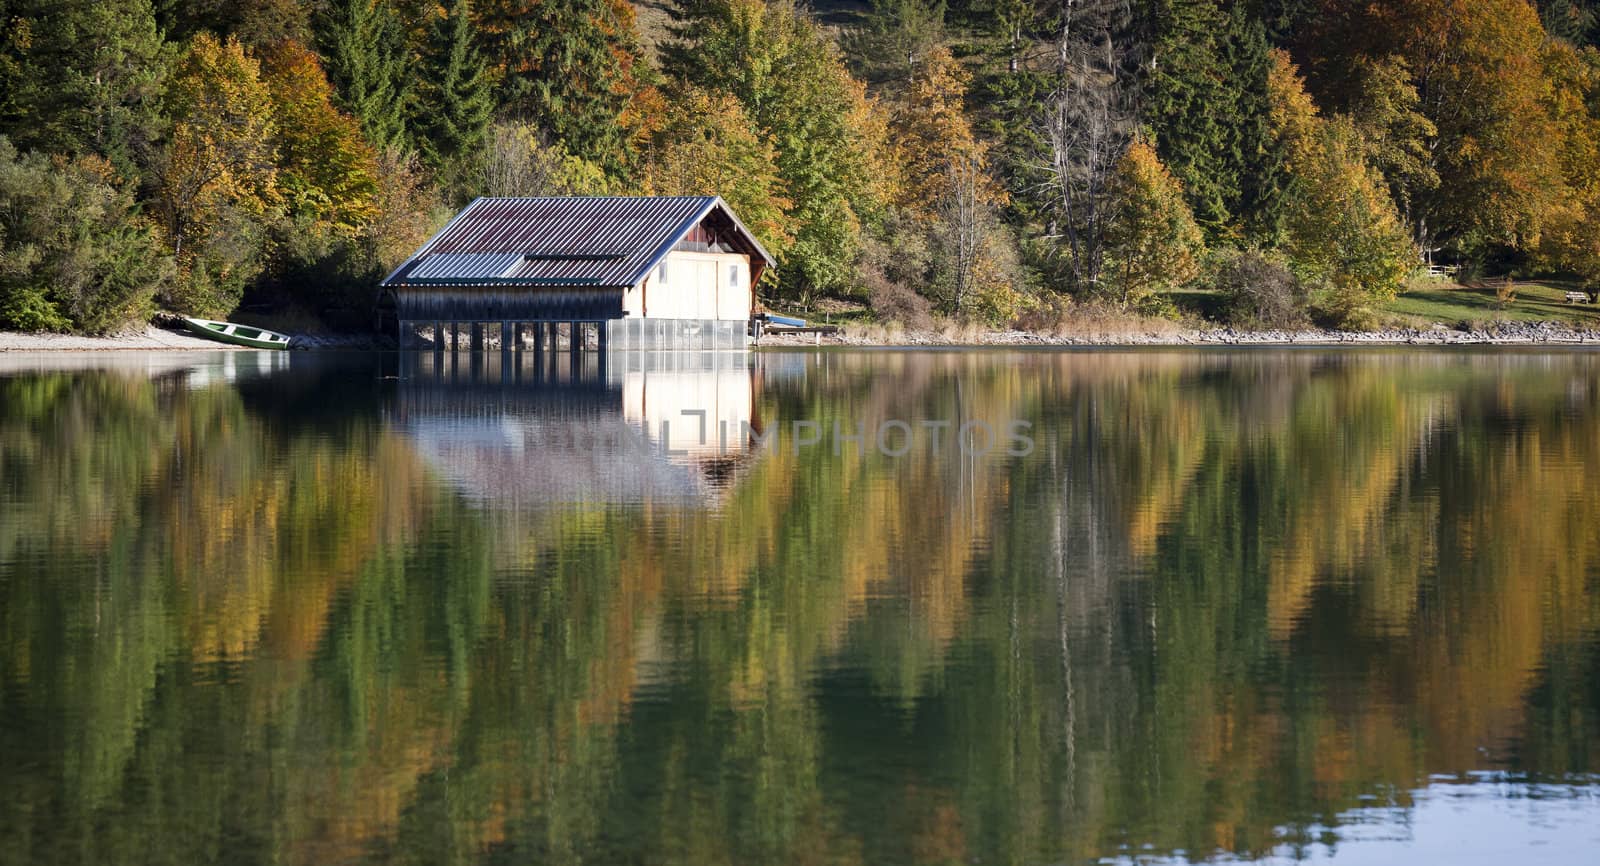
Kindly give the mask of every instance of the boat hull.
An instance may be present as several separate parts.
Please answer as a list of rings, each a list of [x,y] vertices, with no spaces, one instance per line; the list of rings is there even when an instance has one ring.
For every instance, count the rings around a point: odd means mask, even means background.
[[[188,329],[195,334],[224,343],[262,349],[282,350],[288,348],[291,338],[284,334],[260,328],[227,322],[184,317],[183,321]]]

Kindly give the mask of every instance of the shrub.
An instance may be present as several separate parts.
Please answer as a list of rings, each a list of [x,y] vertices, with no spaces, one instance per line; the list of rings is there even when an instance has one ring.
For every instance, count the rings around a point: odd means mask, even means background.
[[[860,277],[868,293],[870,306],[884,321],[897,322],[909,329],[920,330],[931,329],[934,324],[930,301],[907,286],[890,278],[881,266],[871,262],[862,264]]]
[[[70,330],[100,334],[149,314],[156,290],[172,274],[172,264],[153,225],[142,217],[106,161],[93,156],[71,160],[34,153],[22,154],[5,138],[0,136],[0,326],[28,330]]]
[[[1224,297],[1224,312],[1228,322],[1238,325],[1273,328],[1289,328],[1303,326],[1307,320],[1307,294],[1304,287],[1285,264],[1257,250],[1241,250],[1220,254],[1213,261],[1212,285]]]

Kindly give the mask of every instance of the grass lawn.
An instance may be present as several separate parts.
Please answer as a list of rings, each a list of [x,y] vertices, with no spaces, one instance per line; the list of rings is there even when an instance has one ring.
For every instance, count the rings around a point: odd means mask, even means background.
[[[1600,329],[1600,305],[1565,303],[1565,291],[1577,289],[1577,285],[1555,281],[1516,282],[1516,297],[1504,306],[1497,300],[1494,286],[1466,287],[1440,280],[1430,283],[1425,281],[1379,308],[1380,325],[1426,328],[1436,322],[1453,328],[1465,322],[1473,327],[1484,327],[1499,322],[1524,321],[1552,321]],[[1221,296],[1214,292],[1185,290],[1171,293],[1167,296],[1181,312],[1213,322],[1221,321],[1224,313]]]
[[[1441,281],[1437,287],[1418,288],[1404,293],[1379,309],[1401,325],[1424,326],[1436,322],[1451,326],[1464,322],[1480,325],[1503,321],[1555,321],[1600,328],[1600,305],[1568,304],[1563,297],[1566,291],[1575,290],[1577,286],[1565,283],[1536,281],[1516,283],[1516,297],[1504,306],[1497,300],[1494,286],[1472,287],[1455,286]]]

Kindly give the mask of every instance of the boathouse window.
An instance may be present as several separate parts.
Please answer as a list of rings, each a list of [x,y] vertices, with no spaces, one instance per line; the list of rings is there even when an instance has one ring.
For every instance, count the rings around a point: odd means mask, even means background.
[[[663,261],[659,266],[657,276],[658,282],[664,284],[667,282],[668,266],[667,262]]]
[[[737,289],[740,285],[740,270],[738,264],[734,264],[729,266],[729,287]]]

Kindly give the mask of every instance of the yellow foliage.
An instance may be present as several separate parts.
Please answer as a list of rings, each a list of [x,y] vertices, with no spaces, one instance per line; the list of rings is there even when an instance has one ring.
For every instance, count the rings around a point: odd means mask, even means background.
[[[1185,200],[1181,183],[1171,174],[1148,142],[1136,139],[1120,159],[1112,179],[1113,205],[1106,237],[1106,276],[1124,307],[1186,283],[1198,276],[1204,249],[1204,238]]]

